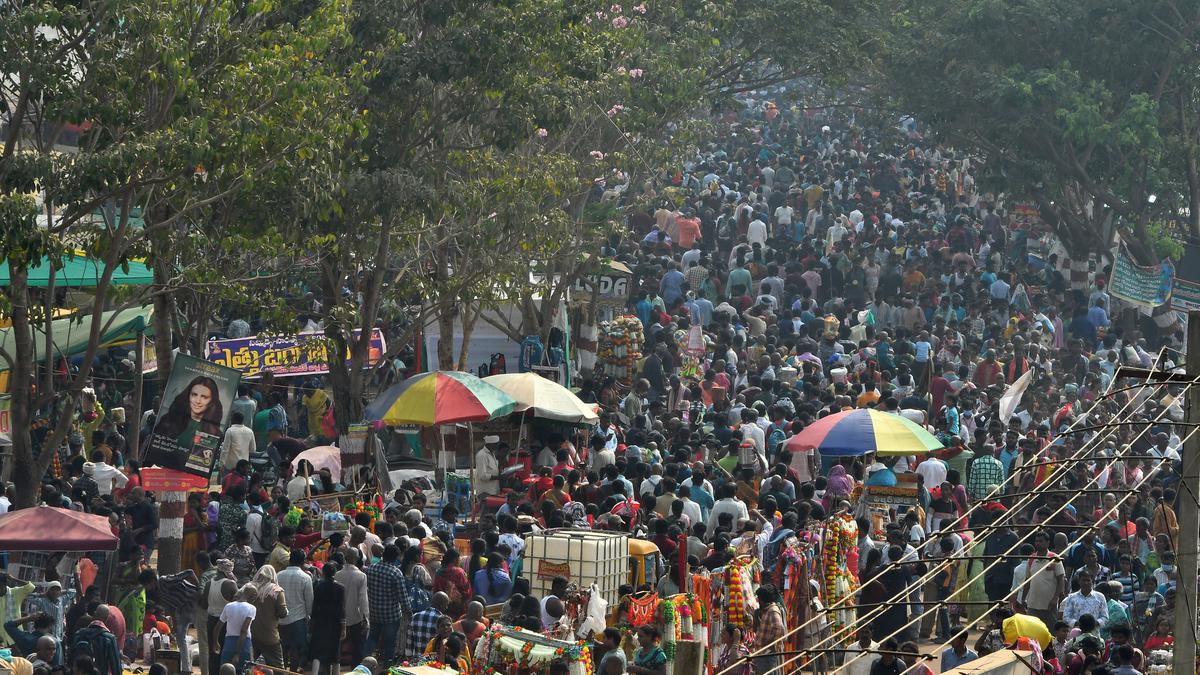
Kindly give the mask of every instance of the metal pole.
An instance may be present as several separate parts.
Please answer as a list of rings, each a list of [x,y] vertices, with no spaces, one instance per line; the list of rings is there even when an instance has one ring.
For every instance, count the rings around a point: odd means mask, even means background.
[[[130,444],[129,455],[141,461],[140,446],[141,441],[140,434],[140,426],[143,409],[144,357],[146,342],[145,330],[138,332],[135,350],[134,369],[134,386],[131,409],[127,419],[129,426],[128,436]]]
[[[1173,652],[1173,669],[1179,673],[1196,672],[1196,635],[1197,583],[1200,519],[1195,498],[1200,492],[1200,436],[1193,435],[1186,443],[1183,455],[1183,467],[1180,485],[1183,492],[1179,504],[1180,549],[1177,553],[1177,599],[1174,617],[1175,646]],[[1187,355],[1187,374],[1190,379],[1200,375],[1200,311],[1192,310],[1188,314]],[[1200,388],[1190,387],[1188,391],[1187,421],[1191,423],[1200,422]]]

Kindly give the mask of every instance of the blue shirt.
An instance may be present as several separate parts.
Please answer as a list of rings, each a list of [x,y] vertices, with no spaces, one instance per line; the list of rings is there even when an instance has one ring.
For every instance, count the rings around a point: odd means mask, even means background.
[[[639,301],[635,305],[635,311],[638,317],[643,324],[644,328],[648,328],[650,324],[652,310],[653,306],[648,300],[644,299]]]
[[[683,294],[682,290],[682,286],[685,281],[684,275],[676,269],[672,269],[664,274],[661,281],[661,292],[664,302],[669,306],[676,300],[682,298]]]
[[[877,471],[867,478],[864,484],[868,486],[884,486],[889,487],[896,486],[897,480],[895,473],[889,468],[885,468]]]
[[[947,408],[945,416],[947,425],[948,432],[953,435],[958,435],[960,430],[959,413],[957,409],[953,407]]]
[[[707,520],[710,512],[715,503],[714,497],[708,493],[706,489],[697,485],[693,484],[690,495],[691,500],[697,503],[700,508],[701,514],[703,519]]]
[[[1012,449],[1011,451],[1006,448],[1001,450],[999,458],[1004,472],[1004,478],[1007,479],[1011,467],[1018,453],[1016,448]]]
[[[692,303],[693,307],[692,314],[693,321],[698,325],[702,326],[706,326],[712,322],[712,317],[714,309],[713,303],[704,297],[699,297]]]
[[[926,341],[919,341],[914,343],[915,355],[915,360],[918,362],[927,362],[932,348],[931,342]]]
[[[961,665],[972,661],[978,658],[978,654],[971,649],[967,649],[964,655],[960,657],[953,648],[949,648],[943,651],[941,658],[941,671],[945,672]]]
[[[507,601],[512,591],[513,583],[507,572],[502,569],[489,570],[485,568],[477,571],[474,576],[473,587],[475,594],[485,600],[485,605],[499,604]]]

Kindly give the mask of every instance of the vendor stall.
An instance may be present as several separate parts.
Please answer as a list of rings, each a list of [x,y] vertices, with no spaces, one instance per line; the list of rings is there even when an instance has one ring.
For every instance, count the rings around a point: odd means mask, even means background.
[[[559,658],[567,663],[571,675],[593,675],[593,665],[588,641],[570,642],[546,637],[540,634],[515,627],[496,627],[485,632],[479,642],[473,665],[476,672],[487,675],[528,675],[547,672],[551,663]]]

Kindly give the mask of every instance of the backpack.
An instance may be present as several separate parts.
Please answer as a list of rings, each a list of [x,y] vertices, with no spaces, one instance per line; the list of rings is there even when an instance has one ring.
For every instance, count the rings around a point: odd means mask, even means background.
[[[70,653],[71,660],[83,655],[91,656],[98,672],[108,672],[113,664],[108,663],[112,652],[108,640],[109,635],[106,630],[96,626],[89,625],[76,631]],[[119,668],[121,664],[114,664]],[[116,638],[112,638],[114,643]]]
[[[274,516],[264,511],[260,524],[260,534],[259,539],[261,548],[269,552],[274,548],[278,540],[279,522]]]

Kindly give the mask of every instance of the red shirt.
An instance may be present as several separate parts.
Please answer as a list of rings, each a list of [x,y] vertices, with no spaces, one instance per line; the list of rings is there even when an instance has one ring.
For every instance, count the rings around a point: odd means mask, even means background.
[[[231,471],[226,476],[222,483],[223,493],[227,493],[235,486],[240,485],[244,488],[247,487],[247,483],[246,478],[236,471]]]
[[[677,218],[676,220],[679,231],[679,235],[677,243],[684,249],[691,249],[695,241],[701,237],[701,231],[700,220],[693,218]]]

